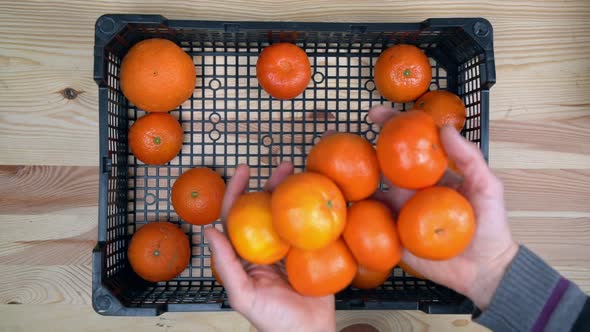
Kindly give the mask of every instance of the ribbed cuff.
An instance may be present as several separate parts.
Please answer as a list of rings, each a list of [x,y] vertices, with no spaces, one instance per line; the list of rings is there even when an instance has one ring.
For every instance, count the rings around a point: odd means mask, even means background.
[[[544,309],[551,297],[563,296],[558,294],[564,286],[566,291],[569,282],[561,277],[558,273],[541,259],[524,246],[520,246],[519,251],[508,268],[494,295],[488,308],[483,312],[476,311],[472,318],[476,322],[489,328],[494,331],[531,331],[535,326],[543,311],[551,311],[555,308]],[[564,285],[559,280],[563,280],[568,284]],[[555,289],[559,282],[560,288]],[[557,294],[552,296],[556,289]]]

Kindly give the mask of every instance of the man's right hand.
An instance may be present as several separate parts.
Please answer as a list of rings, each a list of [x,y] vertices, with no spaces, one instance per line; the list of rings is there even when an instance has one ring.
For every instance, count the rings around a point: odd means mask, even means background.
[[[428,260],[417,257],[406,250],[403,256],[403,261],[425,277],[435,282],[446,286],[468,297],[482,310],[486,309],[508,266],[518,251],[518,246],[512,237],[505,209],[502,183],[490,170],[477,146],[463,138],[453,127],[445,127],[440,130],[441,141],[449,159],[455,163],[463,178],[458,185],[458,191],[468,199],[474,209],[477,225],[476,233],[469,247],[460,255],[449,260],[441,261]],[[377,198],[387,203],[397,214],[405,201],[413,195],[414,191],[398,188],[387,181],[389,191],[376,194]],[[388,119],[399,113],[393,109],[381,105],[372,108],[369,113],[370,120],[382,126]]]

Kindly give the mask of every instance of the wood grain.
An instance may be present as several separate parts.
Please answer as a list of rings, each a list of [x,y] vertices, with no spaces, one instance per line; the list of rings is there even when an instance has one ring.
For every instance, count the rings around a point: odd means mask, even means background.
[[[112,330],[168,332],[181,331],[255,331],[245,319],[235,312],[225,313],[167,313],[159,317],[129,318],[106,318],[95,314],[90,307],[68,304],[27,305],[35,314],[25,320],[21,320],[22,305],[0,305],[0,316],[3,328],[9,331],[30,331],[35,330],[40,326],[50,326],[53,330],[63,332],[78,332],[80,326],[85,326],[84,331],[108,331]],[[463,331],[467,332],[488,330],[466,319],[464,315],[427,315],[419,312],[405,311],[394,312],[390,311],[339,311],[337,315],[337,326],[338,330],[353,324],[369,324],[377,328],[381,331],[424,331],[433,326],[439,331]]]
[[[36,240],[30,241],[0,242],[0,265],[4,264],[9,265],[37,265],[41,266],[50,265],[74,265],[85,264],[89,265],[91,261],[90,253],[96,244],[97,230],[96,226],[93,228],[77,236],[61,238],[57,240]]]
[[[590,240],[590,213],[582,214],[577,217],[562,217],[572,212],[549,213],[524,211],[524,213],[509,213],[509,222],[515,239],[520,243],[524,243],[536,253],[569,279],[576,283],[586,292],[590,292],[590,278],[586,277],[590,274]]]
[[[94,167],[22,166],[0,166],[0,180],[3,185],[0,189],[0,205],[4,214],[19,214],[42,213],[71,208],[96,207],[98,203],[97,192],[98,167]],[[590,212],[590,208],[587,203],[587,194],[590,190],[590,170],[574,170],[500,169],[495,172],[504,181],[505,189],[505,197],[509,210],[539,211],[557,211]],[[172,177],[177,173],[171,173]],[[60,190],[56,191],[57,186]]]
[[[28,265],[0,265],[0,303],[27,304],[41,304],[56,303],[90,305],[91,292],[91,266],[88,264],[84,265],[56,265],[50,266]]]
[[[98,171],[98,138],[97,88],[92,79],[94,22],[103,13],[132,13],[161,14],[173,19],[353,22],[417,22],[429,17],[466,17],[485,16],[494,24],[497,83],[491,90],[490,164],[505,183],[508,214],[515,237],[527,245],[586,291],[590,291],[590,260],[587,254],[590,241],[590,210],[587,200],[590,195],[590,30],[590,2],[581,0],[532,2],[526,1],[483,1],[451,0],[442,5],[436,0],[406,1],[294,1],[198,1],[172,0],[165,3],[143,3],[134,0],[91,3],[75,0],[52,2],[28,0],[0,2],[0,304],[0,330],[17,331],[55,330],[60,331],[100,330],[147,331],[248,331],[251,325],[236,313],[177,313],[148,318],[116,318],[99,316],[90,308],[90,251],[96,238]],[[424,331],[482,331],[468,316],[425,315],[419,312],[354,311],[337,313],[338,329],[354,324],[367,323],[381,330]],[[268,165],[278,162],[276,147],[261,148],[268,156],[253,162]],[[67,87],[76,92],[71,100],[62,93]],[[284,137],[297,142],[305,142],[306,137]]]
[[[588,193],[590,193],[590,170],[538,170],[513,169],[509,170],[497,170],[496,173],[505,184],[505,199],[508,210],[562,211],[582,211],[586,212],[590,211],[590,205],[587,204]]]
[[[45,166],[0,166],[0,205],[2,213],[21,214],[41,213],[71,208],[97,206],[98,202],[97,190],[98,186],[98,167],[67,167]]]
[[[496,169],[510,169],[526,167],[528,169],[586,169],[590,163],[590,116],[584,116],[568,119],[540,120],[529,121],[523,120],[495,120],[490,122],[490,166]]]
[[[0,305],[0,318],[2,322],[2,330],[19,332],[36,331],[41,325],[50,331],[71,332],[77,332],[81,331],[80,327],[84,327],[83,331],[144,331],[148,332],[213,331],[250,331],[250,325],[247,320],[243,318],[238,314],[233,312],[227,313],[168,313],[158,317],[145,317],[140,319],[123,317],[113,318],[106,318],[97,314],[88,306],[67,304],[25,305],[35,314],[22,320],[23,305]]]
[[[466,319],[465,315],[428,315],[422,312],[410,311],[396,311],[394,315],[391,311],[339,311],[337,314],[337,331],[354,324],[366,324],[375,328],[379,331],[425,331],[432,327],[436,327],[436,331],[455,331],[459,328],[466,331],[487,331],[487,329]]]
[[[0,153],[4,155],[3,161],[8,164],[25,165],[82,165],[91,166],[97,164],[98,138],[97,88],[88,70],[81,72],[70,69],[66,70],[28,65],[21,66],[10,58],[0,56],[0,65],[2,69],[2,78],[0,82],[0,130],[6,139],[0,146]],[[67,88],[78,90],[78,96],[73,100],[65,98],[60,92]],[[1,64],[3,59],[9,63]],[[81,159],[87,162],[80,163]],[[34,150],[29,149],[34,146]]]
[[[46,241],[57,240],[79,236],[84,233],[87,233],[96,228],[97,224],[97,206],[67,209],[63,209],[54,212],[34,214],[5,214],[9,212],[0,213],[0,218],[3,232],[0,232],[0,242],[21,241]],[[89,233],[88,237],[93,237]]]

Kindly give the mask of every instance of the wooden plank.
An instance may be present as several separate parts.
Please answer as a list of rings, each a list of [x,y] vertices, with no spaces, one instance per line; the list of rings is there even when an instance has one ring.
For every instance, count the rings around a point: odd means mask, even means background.
[[[96,239],[95,228],[86,229],[93,224],[88,221],[88,226],[80,228],[77,235],[56,239],[36,241],[10,241],[4,240],[0,242],[0,264],[2,272],[0,274],[0,303],[17,302],[25,304],[44,303],[89,303],[89,297],[80,297],[85,287],[90,286],[90,252]],[[587,240],[590,236],[590,216],[578,218],[566,218],[538,215],[524,218],[521,213],[516,217],[509,217],[516,241],[528,246],[569,278],[576,282],[586,291],[590,291],[590,280],[586,277],[590,271],[590,261],[586,254],[590,246]],[[5,238],[15,238],[20,230],[15,223],[9,222],[10,226],[3,229]],[[60,230],[68,231],[66,225],[75,222],[70,220],[54,226],[58,234]],[[36,218],[43,221],[37,223],[40,231],[51,228],[44,218]],[[11,245],[22,245],[22,248],[17,248],[6,254],[5,248]],[[70,282],[73,278],[78,282]],[[564,237],[569,241],[563,242]],[[7,287],[11,284],[17,286]],[[554,225],[559,225],[558,230]],[[3,288],[6,292],[2,293]]]
[[[21,166],[0,166],[0,202],[4,213],[21,214],[41,213],[70,208],[97,206],[97,168],[91,167],[69,167],[45,166],[41,167]],[[527,170],[503,169],[495,171],[505,184],[505,194],[508,210],[567,211],[590,211],[586,199],[590,190],[590,170]]]
[[[490,166],[496,169],[516,169],[520,168],[533,169],[586,169],[590,163],[590,146],[586,143],[590,141],[590,118],[586,116],[580,118],[533,121],[495,120],[490,123]]]
[[[32,305],[5,305],[0,305],[0,317],[4,329],[20,331],[36,331],[43,327],[51,326],[54,330],[63,332],[94,331],[165,331],[169,332],[180,331],[256,331],[245,318],[234,312],[218,313],[214,312],[200,313],[166,313],[157,317],[128,318],[120,317],[105,317],[98,315],[88,306],[64,304]],[[487,329],[469,321],[469,315],[429,315],[415,311],[336,311],[337,330],[356,324],[368,324],[374,326],[380,331],[423,331],[431,329],[438,331],[455,331],[459,328],[464,332],[477,331],[487,331]]]
[[[12,241],[0,241],[0,265],[34,265],[38,266],[59,265],[70,265],[91,264],[91,258],[90,253],[96,244],[97,236],[97,227],[95,223],[93,228],[76,236],[50,240]]]
[[[585,154],[545,150],[543,147],[539,148],[532,148],[526,143],[500,142],[490,142],[489,165],[496,170],[505,169],[581,169],[590,164],[590,154]]]
[[[508,170],[495,170],[496,173],[504,183],[506,206],[509,211],[518,210],[553,211],[577,211],[588,212],[590,208],[587,201],[588,195],[590,192],[590,170],[527,170],[512,169]]]
[[[61,167],[49,166],[0,166],[0,207],[3,214],[30,214],[43,213],[71,208],[86,207],[96,207],[98,203],[98,167],[73,167],[65,166]]]
[[[75,209],[48,214],[32,215],[13,215],[0,214],[0,223],[2,231],[0,233],[0,265],[66,265],[91,264],[91,258],[90,253],[95,245],[97,237],[97,207]]]
[[[0,129],[4,142],[0,147],[3,164],[30,165],[81,165],[94,166],[98,165],[98,115],[97,108],[98,89],[91,77],[91,73],[88,69],[81,72],[75,69],[55,70],[40,66],[21,66],[9,63],[4,66],[0,58],[3,86],[0,90]],[[77,95],[73,100],[71,95],[66,97],[63,90],[68,88],[75,90]]]
[[[565,251],[573,258],[567,262],[575,265],[576,262],[582,262],[590,266],[590,258],[587,254],[590,250],[590,242],[587,241],[590,236],[590,217],[540,217],[508,217],[514,237],[518,240],[528,245],[544,245],[539,253],[543,255],[549,253],[545,249],[555,245],[562,245],[571,248]],[[560,234],[556,237],[555,230],[559,228]],[[567,243],[564,243],[563,238],[568,238]],[[562,259],[559,263],[565,263]]]
[[[285,20],[363,22],[411,22],[424,17],[472,17],[479,13],[504,23],[509,22],[511,27],[532,30],[539,28],[549,29],[552,25],[540,26],[526,25],[530,21],[554,20],[550,24],[560,27],[567,18],[572,20],[568,27],[576,23],[583,24],[583,20],[590,11],[590,7],[585,1],[545,1],[541,3],[506,2],[499,6],[493,3],[479,2],[475,3],[467,0],[451,0],[442,5],[435,0],[424,0],[412,3],[398,1],[384,2],[372,0],[361,3],[353,0],[326,1],[319,4],[303,3],[293,0],[287,0],[279,5],[270,0],[263,0],[251,3],[246,0],[235,0],[224,2],[204,1],[195,7],[181,0],[170,1],[165,7],[155,3],[141,5],[141,12],[147,14],[160,14],[170,16],[174,15],[181,19],[242,20],[261,20],[272,21]],[[94,6],[65,2],[51,4],[29,1],[19,2],[4,2],[3,6],[6,16],[10,16],[12,25],[20,23],[13,18],[17,15],[23,17],[23,23],[30,24],[33,29],[43,32],[44,24],[66,25],[84,23],[86,18],[103,12],[138,13],[138,4],[132,1],[123,3],[113,2]],[[36,12],[42,14],[37,20],[22,14],[32,14]],[[50,17],[58,15],[64,18],[57,22]],[[72,15],[62,15],[69,9]],[[79,32],[73,30],[72,35],[77,36]],[[34,10],[29,9],[31,4],[35,4]],[[514,21],[517,17],[523,20]]]
[[[2,329],[9,331],[39,331],[48,327],[55,331],[65,332],[94,331],[152,331],[156,332],[193,331],[251,331],[249,322],[237,313],[231,312],[217,313],[213,312],[199,313],[167,313],[161,316],[136,318],[126,317],[106,317],[96,314],[89,305],[50,304],[46,305],[5,305],[0,305],[0,318],[2,322]]]
[[[89,232],[97,227],[97,206],[70,209],[66,209],[44,214],[0,214],[0,221],[2,232],[0,232],[0,242],[17,241],[36,241],[59,240],[65,238],[75,237]]]
[[[520,212],[518,216],[509,215],[509,219],[514,238],[518,242],[525,245],[531,249],[567,278],[578,284],[586,292],[590,292],[590,258],[587,254],[590,250],[590,214],[577,217],[563,217],[558,215],[565,213],[546,214],[534,213],[524,216]]]
[[[51,266],[29,265],[0,265],[0,303],[6,304],[10,303],[31,304],[46,304],[55,303],[87,305],[91,303],[91,264],[85,264],[83,265],[55,265]]]
[[[70,164],[94,166],[98,163],[97,159],[98,133],[96,109],[97,88],[89,76],[82,82],[70,82],[74,72],[69,71],[56,73],[52,71],[30,74],[31,68],[22,69],[23,77],[6,77],[7,92],[2,105],[7,110],[0,127],[9,142],[0,146],[0,151],[6,164],[49,164],[66,165]],[[586,117],[578,117],[570,119],[562,119],[527,121],[494,120],[490,127],[491,150],[490,154],[493,167],[516,168],[525,166],[529,168],[578,168],[588,165],[588,144],[583,144],[588,138],[590,119]],[[67,88],[72,88],[80,94],[73,100],[66,99],[60,92]],[[34,89],[21,89],[24,84],[50,86],[46,93],[40,93]],[[38,150],[34,153],[28,153],[31,142],[27,139],[28,131]],[[19,112],[12,112],[24,104],[28,105],[27,109]],[[552,151],[550,156],[538,151]]]
[[[427,331],[431,330],[440,331],[456,331],[460,328],[463,331],[487,331],[489,330],[471,321],[469,315],[430,315],[417,311],[360,311],[353,310],[349,311],[337,311],[337,330],[341,331],[344,328],[348,326],[368,325],[373,327],[377,330],[369,330],[360,328],[356,329],[346,330],[347,332],[374,331]]]

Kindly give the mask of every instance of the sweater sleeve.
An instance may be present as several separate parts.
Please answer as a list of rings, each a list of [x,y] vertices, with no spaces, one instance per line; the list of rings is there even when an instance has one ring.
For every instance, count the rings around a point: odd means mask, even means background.
[[[473,316],[474,321],[495,331],[532,331],[537,332],[548,331],[571,331],[578,319],[587,300],[587,296],[574,284],[564,278],[535,254],[522,245],[506,272],[496,291],[488,308],[482,312],[477,309]]]

